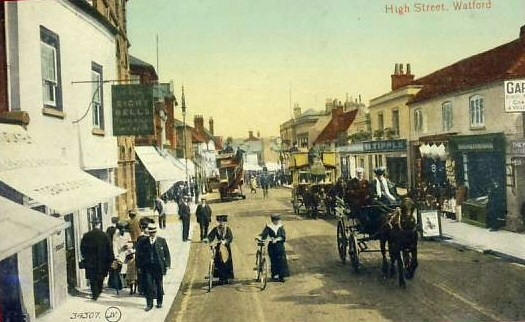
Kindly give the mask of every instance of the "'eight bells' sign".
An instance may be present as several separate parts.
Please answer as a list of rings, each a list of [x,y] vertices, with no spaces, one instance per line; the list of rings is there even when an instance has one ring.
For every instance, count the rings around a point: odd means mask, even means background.
[[[153,105],[153,86],[132,84],[130,85],[112,85],[113,136],[133,135],[150,135],[154,134]]]
[[[505,112],[525,112],[525,79],[520,80],[510,80],[504,82],[505,100]]]

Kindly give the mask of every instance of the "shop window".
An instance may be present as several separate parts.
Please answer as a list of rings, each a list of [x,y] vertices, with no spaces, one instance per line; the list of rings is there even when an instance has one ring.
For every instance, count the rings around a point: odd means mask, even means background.
[[[103,98],[103,75],[102,66],[92,62],[91,72],[92,90],[92,100],[93,122],[93,127],[99,129],[104,129],[104,121]]]
[[[475,95],[470,98],[470,121],[471,127],[475,128],[484,127],[484,122],[485,118],[484,111],[484,100],[482,96],[478,95]]]
[[[423,111],[420,109],[416,109],[414,112],[414,129],[416,133],[422,133],[424,129],[424,118]]]
[[[61,81],[60,58],[60,47],[58,35],[44,27],[40,26],[41,73],[42,81],[43,105],[48,108],[53,108],[58,110],[62,110],[61,91]]]
[[[453,126],[453,120],[452,103],[450,102],[444,102],[442,105],[442,127],[443,131],[449,131]]]
[[[102,223],[102,204],[99,204],[95,206],[90,208],[89,207],[87,212],[89,229],[90,231],[94,229],[98,223]]]
[[[35,307],[35,312],[37,317],[48,310],[50,307],[50,299],[49,278],[48,247],[47,238],[32,246],[33,278],[33,283]]]
[[[400,121],[399,116],[399,110],[396,110],[392,111],[392,129],[394,133],[392,133],[396,136],[399,136]]]

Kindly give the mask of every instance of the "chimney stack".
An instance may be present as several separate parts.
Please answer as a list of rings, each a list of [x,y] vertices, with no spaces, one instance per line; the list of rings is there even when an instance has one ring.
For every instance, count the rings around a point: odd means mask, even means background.
[[[257,131],[257,138],[260,138],[260,131]]]
[[[523,25],[522,27],[521,25],[520,32],[520,37],[521,39],[525,39],[525,25]]]
[[[201,115],[195,115],[194,118],[194,125],[195,129],[199,130],[203,130],[204,128],[203,116]]]
[[[301,109],[299,105],[299,104],[296,103],[294,106],[293,112],[294,118],[298,118],[301,114]]]
[[[253,138],[253,131],[250,130],[249,133],[249,138]]]
[[[213,118],[210,117],[209,122],[209,130],[212,135],[214,135],[214,123]]]
[[[393,75],[391,75],[391,89],[394,90],[398,89],[410,84],[413,80],[414,80],[415,76],[411,74],[411,69],[410,64],[407,64],[407,72],[405,75],[403,72],[403,65],[401,64],[395,64],[395,71]]]

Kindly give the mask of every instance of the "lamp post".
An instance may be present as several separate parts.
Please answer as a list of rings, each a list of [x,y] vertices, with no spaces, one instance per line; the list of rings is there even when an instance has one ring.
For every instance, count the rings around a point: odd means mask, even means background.
[[[182,86],[181,105],[182,112],[183,116],[183,130],[184,150],[183,154],[185,161],[185,173],[187,186],[189,192],[189,182],[188,173],[187,154],[187,150],[186,129],[186,107],[184,91],[184,86]]]

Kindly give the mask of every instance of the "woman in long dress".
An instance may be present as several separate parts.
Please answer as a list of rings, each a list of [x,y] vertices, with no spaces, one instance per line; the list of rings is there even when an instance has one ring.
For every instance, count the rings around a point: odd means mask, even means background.
[[[284,278],[290,275],[287,261],[285,248],[284,244],[286,240],[286,233],[278,214],[273,214],[271,217],[271,222],[265,227],[260,235],[261,239],[265,239],[269,238],[271,240],[268,244],[268,253],[271,263],[271,272],[273,280],[277,281],[284,282]]]
[[[231,247],[231,243],[233,240],[233,235],[231,229],[227,225],[227,215],[218,215],[217,218],[219,225],[213,228],[208,235],[208,242],[219,241],[216,247],[215,258],[214,257],[215,266],[214,277],[218,277],[221,284],[227,284],[229,279],[233,279],[234,277],[233,265]]]
[[[125,230],[125,224],[117,224],[117,229],[113,236],[113,251],[115,259],[112,264],[109,275],[108,284],[109,287],[115,289],[118,295],[123,286],[123,279],[122,272],[126,272],[127,268],[122,253],[126,251],[128,247],[128,244],[131,240],[130,235]]]

